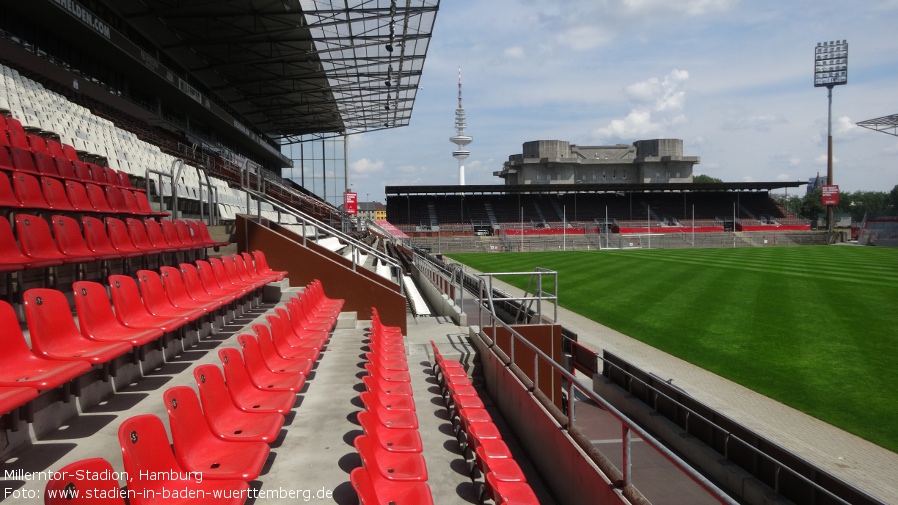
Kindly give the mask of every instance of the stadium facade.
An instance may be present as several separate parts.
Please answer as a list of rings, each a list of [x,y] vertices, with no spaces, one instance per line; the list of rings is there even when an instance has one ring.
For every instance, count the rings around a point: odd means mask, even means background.
[[[559,140],[541,140],[524,142],[521,154],[513,154],[494,175],[503,179],[506,185],[551,184],[678,183],[693,182],[693,166],[701,162],[699,156],[684,156],[683,141],[679,139],[652,139],[635,141],[632,145],[622,144],[607,146],[582,146]]]

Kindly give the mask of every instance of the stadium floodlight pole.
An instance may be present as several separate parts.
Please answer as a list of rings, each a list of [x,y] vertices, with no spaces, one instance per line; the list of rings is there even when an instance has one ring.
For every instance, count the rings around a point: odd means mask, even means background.
[[[847,69],[848,41],[843,39],[834,41],[818,42],[815,48],[815,60],[814,87],[827,87],[828,111],[827,162],[827,185],[834,185],[832,145],[832,92],[834,86],[847,84]],[[827,229],[831,234],[834,218],[834,206],[827,204]]]
[[[567,205],[563,206],[563,223],[562,221],[563,229],[563,251],[566,251],[566,206]]]

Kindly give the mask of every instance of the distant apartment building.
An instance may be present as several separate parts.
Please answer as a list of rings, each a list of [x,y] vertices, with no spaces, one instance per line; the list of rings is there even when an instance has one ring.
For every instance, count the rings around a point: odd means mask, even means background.
[[[558,140],[542,140],[525,142],[521,154],[511,155],[501,171],[493,173],[504,180],[506,185],[550,184],[659,183],[693,182],[693,165],[700,163],[700,156],[683,156],[683,141],[679,139],[653,139],[636,141],[632,145],[622,144],[607,146],[581,146]]]

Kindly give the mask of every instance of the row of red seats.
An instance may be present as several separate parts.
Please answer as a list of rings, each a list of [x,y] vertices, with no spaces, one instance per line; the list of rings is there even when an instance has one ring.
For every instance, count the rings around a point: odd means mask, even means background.
[[[100,370],[103,379],[116,372],[112,360],[131,352],[134,362],[144,359],[144,345],[153,344],[161,348],[165,333],[180,334],[180,330],[215,318],[218,311],[224,311],[269,282],[283,279],[286,273],[273,271],[265,265],[262,251],[254,251],[255,259],[247,253],[208,261],[199,260],[196,264],[182,263],[179,268],[161,267],[160,273],[150,270],[138,271],[136,280],[130,276],[113,275],[109,277],[111,300],[105,286],[91,281],[78,281],[72,284],[78,323],[73,318],[65,293],[45,288],[30,289],[24,293],[25,312],[31,339],[31,349],[22,334],[14,309],[7,303],[0,300],[0,324],[5,328],[0,335],[5,352],[0,354],[0,387],[20,388],[0,393],[0,414],[11,414],[11,428],[17,430],[20,410],[39,392],[61,388],[63,401],[80,393],[78,378],[95,367]],[[30,422],[33,413],[25,409],[26,419]]]
[[[399,327],[386,327],[381,324],[377,310],[373,308],[372,325],[365,368],[368,374],[362,378],[367,390],[359,394],[365,410],[358,413],[358,420],[365,433],[354,440],[354,445],[362,460],[362,467],[352,470],[350,479],[361,503],[389,503],[399,505],[424,505],[433,503],[423,451],[408,367],[403,336]]]
[[[145,192],[145,189],[134,187],[127,173],[112,168],[81,160],[73,146],[61,143],[53,139],[26,132],[17,118],[0,115],[0,170],[25,172],[81,181],[121,187]]]
[[[528,504],[539,505],[539,501],[527,481],[523,472],[513,457],[461,363],[456,360],[445,360],[435,343],[431,341],[434,358],[433,371],[441,387],[446,405],[453,423],[457,428],[458,437],[464,456],[473,463],[469,466],[473,479],[484,475],[484,485],[479,498],[488,497],[498,505],[507,504]]]
[[[18,245],[10,223],[5,219],[0,219],[0,272],[46,267],[64,264],[129,258],[161,254],[203,250],[212,247],[220,247],[228,243],[212,240],[204,221],[167,220],[157,221],[150,219],[143,220],[128,218],[124,221],[108,216],[105,221],[89,216],[82,216],[80,223],[72,217],[57,214],[51,217],[52,226],[40,216],[21,213],[15,216]]]
[[[161,419],[154,415],[135,416],[123,422],[118,431],[124,467],[127,474],[127,493],[131,505],[204,503],[215,504],[238,504],[246,502],[249,481],[259,477],[269,454],[269,444],[277,439],[285,421],[284,415],[290,411],[312,365],[318,358],[342,305],[342,300],[328,300],[319,286],[315,290],[310,286],[267,317],[270,327],[260,323],[253,326],[254,335],[237,336],[244,353],[235,348],[220,349],[219,356],[224,370],[213,364],[200,365],[193,370],[199,394],[186,386],[169,388],[163,395],[171,432],[171,444]],[[73,462],[53,474],[64,477],[48,482],[47,491],[74,493],[91,488],[118,489],[119,483],[111,478],[101,484],[82,477],[106,470],[102,475],[113,475],[110,463],[100,457]],[[45,503],[75,505],[89,502],[60,498]],[[143,473],[176,477],[149,480],[136,477]],[[330,325],[318,331],[307,330],[303,323]],[[171,497],[172,490],[184,491],[185,498]],[[119,505],[126,502],[117,497],[105,503]],[[285,331],[295,338],[291,343]]]
[[[50,176],[16,171],[8,175],[0,173],[0,207],[15,211],[20,210],[143,216],[144,217],[161,217],[170,216],[168,212],[153,210],[145,193],[136,189],[109,185],[105,187],[93,182],[84,182],[77,180],[65,180]],[[2,147],[0,145],[0,169],[2,169]]]

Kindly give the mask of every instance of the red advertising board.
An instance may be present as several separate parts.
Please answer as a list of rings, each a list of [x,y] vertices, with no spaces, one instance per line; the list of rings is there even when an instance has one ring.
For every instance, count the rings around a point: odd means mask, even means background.
[[[835,206],[839,205],[839,185],[823,185],[822,188],[822,204],[825,206]]]
[[[357,193],[356,192],[344,192],[344,208],[348,215],[357,215],[358,211]]]

